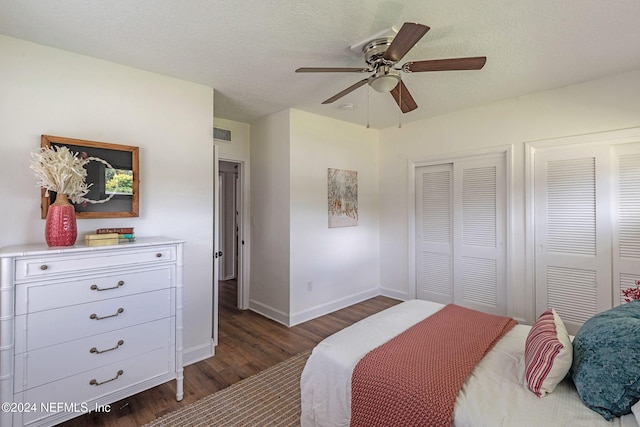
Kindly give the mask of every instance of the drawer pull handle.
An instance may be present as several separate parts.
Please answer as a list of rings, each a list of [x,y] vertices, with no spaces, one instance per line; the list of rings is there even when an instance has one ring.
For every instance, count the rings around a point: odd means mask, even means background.
[[[40,268],[42,270],[46,270],[48,269],[48,265],[44,264],[45,265],[41,265]]]
[[[99,287],[95,284],[91,285],[90,289],[92,290],[101,291],[116,289],[124,285],[125,282],[121,280],[121,281],[118,282],[116,286],[105,288],[101,288]]]
[[[90,350],[90,354],[91,353],[99,354],[114,350],[118,349],[120,346],[124,344],[124,342],[123,340],[119,340],[116,346],[105,350],[97,350],[97,348],[96,347],[92,347]]]
[[[98,386],[115,380],[119,378],[124,372],[123,370],[119,370],[116,375],[116,376],[108,380],[107,380],[100,382],[99,382],[95,379],[90,380],[89,384]]]
[[[162,253],[156,253],[156,257],[158,258],[162,257]]]
[[[119,308],[115,314],[100,317],[96,314],[95,313],[90,315],[90,319],[96,320],[100,320],[108,318],[117,316],[125,311],[124,310],[123,308]]]

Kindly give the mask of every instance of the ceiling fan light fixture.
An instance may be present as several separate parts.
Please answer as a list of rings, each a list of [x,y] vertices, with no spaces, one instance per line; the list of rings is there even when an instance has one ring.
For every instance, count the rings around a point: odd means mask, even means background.
[[[350,86],[321,103],[330,104],[363,86],[367,84],[376,91],[382,93],[390,93],[403,114],[414,110],[418,107],[410,92],[401,79],[401,72],[407,73],[462,70],[478,70],[483,68],[487,59],[483,56],[412,61],[400,65],[399,62],[421,39],[431,28],[420,23],[405,22],[398,32],[391,28],[371,36],[371,40],[365,40],[350,47],[355,52],[362,51],[368,68],[342,67],[304,67],[296,69],[296,73],[336,72],[345,73],[374,73]],[[370,90],[367,90],[367,109]]]
[[[389,92],[396,87],[400,79],[399,74],[384,74],[375,76],[369,81],[369,85],[378,92],[382,93]]]

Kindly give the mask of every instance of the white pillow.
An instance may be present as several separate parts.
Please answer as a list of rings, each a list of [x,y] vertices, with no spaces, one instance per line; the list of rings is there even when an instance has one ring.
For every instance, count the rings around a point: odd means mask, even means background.
[[[541,314],[541,315],[531,329],[527,337],[525,347],[525,377],[530,390],[540,397],[552,392],[555,388],[565,377],[571,367],[573,355],[573,347],[569,335],[563,322],[554,309],[550,309]]]

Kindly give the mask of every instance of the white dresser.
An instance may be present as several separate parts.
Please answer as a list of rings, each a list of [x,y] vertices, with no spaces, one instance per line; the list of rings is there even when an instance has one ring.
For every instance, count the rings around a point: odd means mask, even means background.
[[[110,246],[87,247],[83,245],[61,248],[49,248],[43,245],[5,247],[0,252],[0,401],[0,426],[34,426],[53,425],[94,410],[110,410],[109,404],[172,379],[176,379],[176,400],[183,398],[182,333],[183,241],[159,237],[155,238],[139,238],[136,242]]]

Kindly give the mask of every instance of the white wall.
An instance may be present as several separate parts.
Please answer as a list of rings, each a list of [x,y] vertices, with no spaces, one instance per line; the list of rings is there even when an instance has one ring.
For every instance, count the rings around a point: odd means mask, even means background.
[[[219,141],[213,141],[219,148],[220,156],[224,158],[249,158],[250,154],[250,131],[251,127],[249,124],[216,117],[214,119],[214,126],[223,129],[231,131],[232,142],[228,143]]]
[[[287,110],[268,117],[253,125],[251,131],[252,193],[252,270],[250,308],[287,325],[293,325],[379,294],[378,221],[378,132],[356,125],[296,110]],[[328,229],[327,168],[338,168],[358,171],[359,226]],[[312,281],[310,291],[307,282]]]
[[[510,283],[512,294],[510,315],[530,322],[534,320],[532,290],[525,282],[525,147],[524,142],[640,126],[640,70],[636,71],[571,86],[512,99],[404,125],[401,129],[391,128],[380,131],[380,248],[384,248],[384,255],[381,259],[381,285],[384,293],[395,296],[414,297],[409,295],[408,246],[408,202],[409,187],[408,178],[409,160],[423,160],[433,156],[512,144],[513,149],[511,249],[512,265]]]
[[[44,220],[40,219],[40,193],[29,167],[29,153],[40,146],[40,134],[46,134],[136,146],[140,146],[140,217],[124,219],[78,219],[79,237],[100,227],[134,226],[138,236],[164,235],[185,240],[185,328],[184,333],[185,361],[189,362],[211,354],[212,245],[213,157],[212,131],[213,109],[213,89],[203,86],[7,37],[0,36],[0,194],[3,210],[0,226],[0,246],[44,242]]]
[[[290,189],[290,324],[296,324],[374,296],[379,293],[378,214],[378,132],[361,126],[296,110],[291,110]],[[358,225],[351,227],[328,228],[327,172],[328,168],[352,170],[358,172]],[[307,282],[312,281],[310,291]]]
[[[284,111],[267,117],[252,125],[250,149],[251,163],[251,275],[249,308],[283,324],[289,323],[290,209],[290,130],[290,122],[289,111]]]

